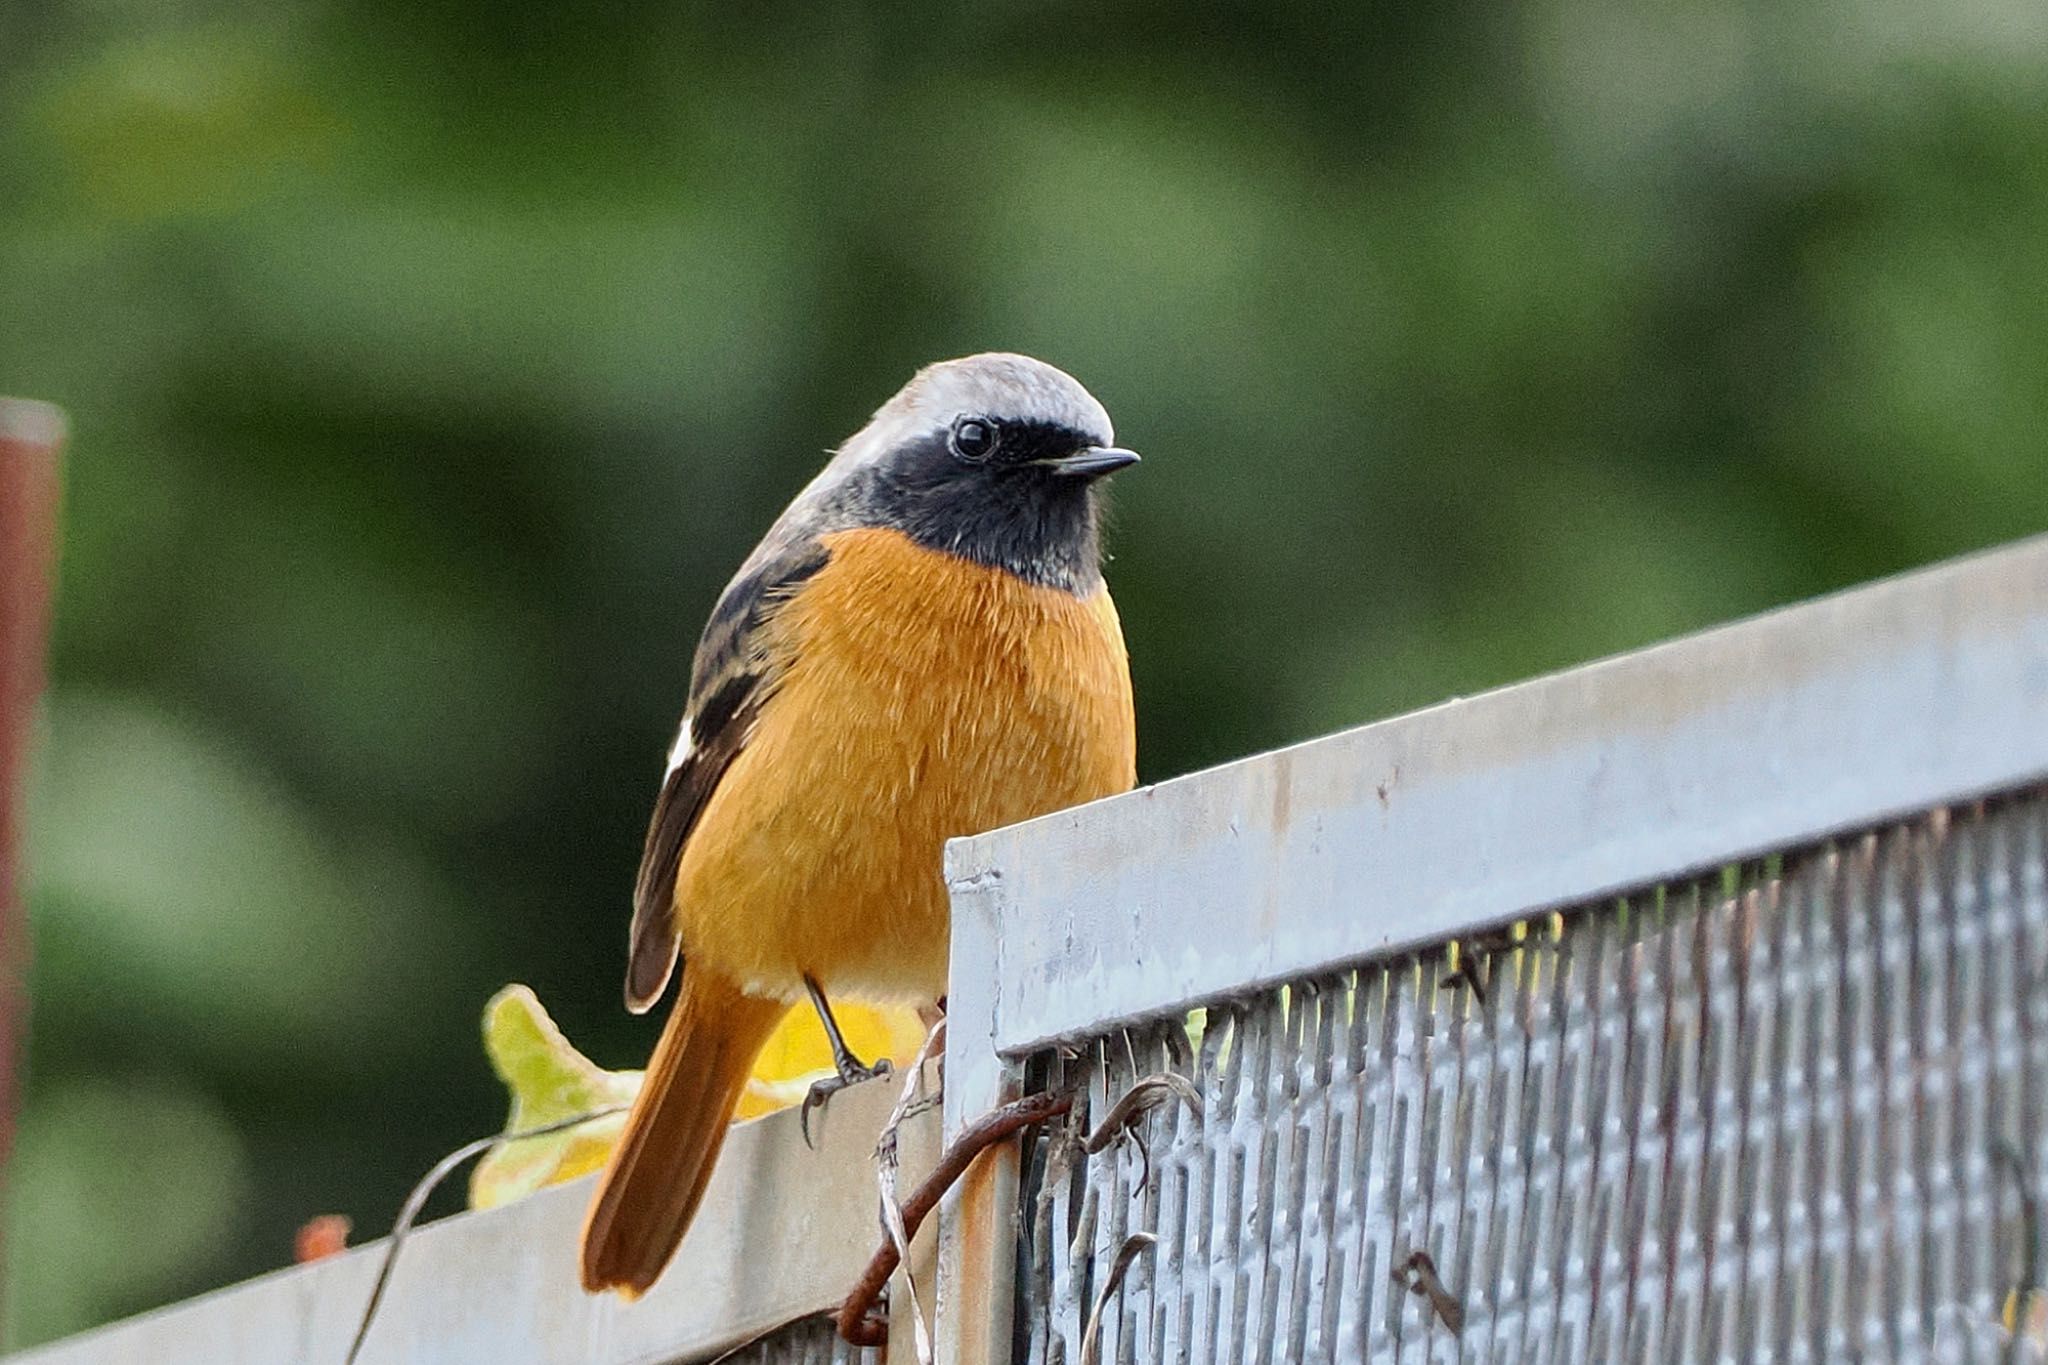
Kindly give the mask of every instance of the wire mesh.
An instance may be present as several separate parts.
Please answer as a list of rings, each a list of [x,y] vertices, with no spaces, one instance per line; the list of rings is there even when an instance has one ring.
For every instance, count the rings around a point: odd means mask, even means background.
[[[821,1316],[791,1323],[738,1349],[716,1358],[717,1365],[882,1365],[883,1353],[878,1349],[854,1347],[839,1338],[830,1320]]]
[[[2048,1044],[2048,792],[1932,812],[1901,825],[1531,921],[1494,935],[1282,987],[1034,1060],[1028,1079],[1082,1096],[1067,1128],[1040,1136],[1028,1153],[1020,1223],[1016,1359],[1038,1365],[1078,1362],[1615,1362],[2044,1360],[2036,1195],[2048,1175],[2042,1131]],[[1136,1080],[1166,1070],[1191,1079],[1202,1103],[1163,1103],[1114,1139],[1100,1125]],[[1137,1233],[1127,1276],[1111,1291],[1110,1268]]]

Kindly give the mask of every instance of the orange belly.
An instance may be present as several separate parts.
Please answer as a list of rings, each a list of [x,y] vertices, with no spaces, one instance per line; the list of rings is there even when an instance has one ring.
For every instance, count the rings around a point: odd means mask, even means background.
[[[832,558],[773,619],[770,646],[789,660],[788,673],[693,830],[678,870],[677,909],[686,972],[697,964],[727,976],[752,993],[800,1000],[804,974],[815,975],[829,993],[881,1001],[930,1001],[945,991],[950,926],[940,860],[945,838],[975,833],[1129,789],[1135,782],[1135,731],[1127,661],[1116,611],[1106,589],[1086,600],[921,547],[894,531],[856,530],[825,536]]]

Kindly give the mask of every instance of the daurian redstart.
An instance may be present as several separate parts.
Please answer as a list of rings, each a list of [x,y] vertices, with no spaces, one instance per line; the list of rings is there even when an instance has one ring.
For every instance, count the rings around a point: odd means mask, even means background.
[[[585,1222],[580,1266],[584,1287],[638,1296],[658,1278],[690,1224],[757,1052],[787,1010],[808,996],[827,1026],[843,1082],[868,1074],[840,1042],[828,999],[930,1004],[945,994],[950,923],[941,870],[942,842],[1129,789],[1135,782],[1134,708],[1120,623],[1100,571],[1098,480],[1139,457],[1117,446],[1104,407],[1065,372],[1018,354],[984,354],[924,368],[838,451],[772,527],[722,594],[696,648],[687,708],[650,824],[636,887],[625,995],[630,1011],[648,1011],[680,968],[680,991]]]

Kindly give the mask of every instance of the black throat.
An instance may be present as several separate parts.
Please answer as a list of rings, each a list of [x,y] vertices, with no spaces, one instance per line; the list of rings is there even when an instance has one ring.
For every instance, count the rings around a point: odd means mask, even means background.
[[[952,455],[943,431],[893,453],[887,465],[862,471],[846,488],[847,508],[865,524],[898,530],[922,546],[1006,572],[1028,582],[1087,598],[1101,587],[1098,489],[1092,480],[1064,475],[1027,461],[1040,455],[1065,453],[1083,442],[1061,427],[1035,433],[1006,429],[1004,454],[985,464],[965,464]]]

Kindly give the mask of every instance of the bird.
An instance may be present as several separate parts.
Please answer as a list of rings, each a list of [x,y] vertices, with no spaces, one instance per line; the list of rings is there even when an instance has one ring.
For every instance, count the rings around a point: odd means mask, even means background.
[[[1140,458],[1118,443],[1105,407],[1065,371],[1023,355],[991,352],[925,366],[844,443],[774,523],[720,595],[695,649],[686,706],[647,831],[633,897],[624,998],[632,1013],[648,1012],[678,976],[677,994],[584,1222],[579,1259],[583,1288],[637,1299],[662,1275],[695,1214],[757,1052],[785,1014],[809,1001],[831,1041],[835,1067],[811,1098],[878,1073],[845,1047],[830,1001],[935,1006],[946,994],[950,921],[941,860],[944,842],[1129,790],[1137,780],[1134,702],[1122,627],[1102,573],[1103,479]]]

